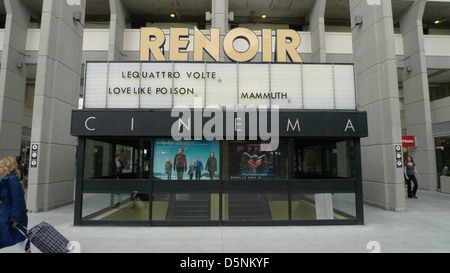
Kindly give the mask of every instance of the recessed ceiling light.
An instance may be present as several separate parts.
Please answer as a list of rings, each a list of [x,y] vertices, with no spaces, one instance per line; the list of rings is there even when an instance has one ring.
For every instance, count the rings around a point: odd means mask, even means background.
[[[434,21],[434,24],[439,24],[444,22],[448,20],[450,18],[447,16],[442,18],[441,18]]]

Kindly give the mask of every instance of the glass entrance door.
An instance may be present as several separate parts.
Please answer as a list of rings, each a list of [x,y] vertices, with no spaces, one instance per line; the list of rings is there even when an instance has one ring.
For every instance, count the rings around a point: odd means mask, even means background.
[[[82,185],[82,192],[81,220],[109,223],[148,224],[150,219],[151,188],[150,183],[152,144],[152,139],[130,138],[94,138],[80,141],[83,153],[81,181]]]

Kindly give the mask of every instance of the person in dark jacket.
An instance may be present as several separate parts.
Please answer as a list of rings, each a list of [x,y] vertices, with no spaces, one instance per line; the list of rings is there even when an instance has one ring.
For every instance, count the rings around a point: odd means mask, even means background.
[[[205,169],[205,170],[209,172],[210,176],[210,180],[213,180],[214,178],[214,173],[218,170],[217,165],[217,160],[215,157],[215,156],[214,152],[211,152],[206,164]]]
[[[184,150],[182,147],[179,147],[179,153],[175,155],[174,160],[174,171],[178,172],[177,173],[177,178],[178,180],[182,180],[183,179],[183,175],[187,170],[187,159],[185,154],[183,154]]]
[[[25,234],[26,232],[25,228],[28,223],[27,210],[24,195],[24,191],[19,179],[20,174],[17,168],[17,161],[12,157],[7,157],[0,160],[0,172],[5,176],[1,179],[0,186],[0,248],[16,245],[24,252],[30,252],[28,247],[26,237],[13,227],[14,226],[20,228]]]

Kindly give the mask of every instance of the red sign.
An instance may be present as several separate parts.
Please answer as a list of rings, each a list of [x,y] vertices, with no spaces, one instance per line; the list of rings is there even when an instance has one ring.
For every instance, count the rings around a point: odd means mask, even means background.
[[[413,136],[402,136],[402,146],[405,147],[416,147],[415,142],[415,137]]]

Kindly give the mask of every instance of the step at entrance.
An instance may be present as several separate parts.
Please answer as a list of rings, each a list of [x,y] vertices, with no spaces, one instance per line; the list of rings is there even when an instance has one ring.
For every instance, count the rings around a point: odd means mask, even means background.
[[[173,194],[170,198],[170,202],[167,215],[167,220],[182,221],[209,221],[211,216],[210,207],[211,202],[209,194],[199,194],[183,196],[182,194]]]
[[[254,194],[250,195],[244,194],[229,194],[229,220],[272,220],[269,206],[265,194]]]

